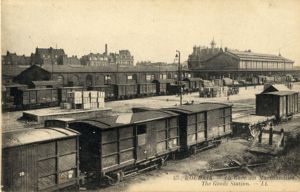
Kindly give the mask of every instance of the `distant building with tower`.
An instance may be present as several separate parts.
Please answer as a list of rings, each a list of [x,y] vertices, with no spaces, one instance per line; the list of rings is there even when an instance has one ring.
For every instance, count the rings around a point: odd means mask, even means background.
[[[193,68],[198,67],[202,64],[202,62],[208,59],[221,52],[222,50],[222,48],[217,48],[214,39],[213,39],[210,44],[211,47],[199,46],[195,46],[194,45],[192,54],[189,55],[188,60],[188,64],[189,68]]]

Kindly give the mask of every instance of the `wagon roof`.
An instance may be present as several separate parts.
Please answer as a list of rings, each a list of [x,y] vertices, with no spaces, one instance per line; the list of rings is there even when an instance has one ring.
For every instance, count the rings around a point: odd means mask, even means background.
[[[272,95],[276,95],[280,96],[291,95],[299,92],[293,91],[275,91],[273,92],[264,93],[262,94]]]
[[[74,87],[68,86],[70,87],[59,87],[59,89],[70,88],[74,89],[78,88],[83,89],[83,87],[81,86],[72,86]]]
[[[14,131],[8,132],[4,132],[2,137],[3,141],[2,144],[2,148],[14,147],[29,144],[47,141],[57,139],[61,139],[75,136],[79,135],[79,133],[73,130],[60,128],[36,128],[34,129],[25,129]]]
[[[265,116],[251,115],[247,115],[247,116],[235,118],[231,121],[234,123],[241,123],[246,124],[253,125],[265,122],[271,120],[275,119],[275,116]]]
[[[263,91],[260,93],[264,93],[278,91],[290,91],[287,86],[280,84],[266,84],[266,86],[265,86]]]
[[[135,83],[113,83],[115,84],[111,84],[114,85],[138,85]]]
[[[198,112],[208,111],[221,108],[230,107],[233,105],[218,103],[201,103],[199,104],[187,105],[177,106],[179,107],[166,108],[166,110],[168,110],[181,113],[190,114]]]
[[[26,86],[28,85],[24,84],[13,83],[11,84],[3,85],[7,88],[16,87],[28,87]]]
[[[194,81],[203,81],[203,79],[202,78],[198,78],[194,77],[195,78],[189,77],[188,78],[184,78],[183,80]]]
[[[161,80],[152,80],[154,81],[152,82],[157,81],[160,83],[174,83],[175,81],[175,79],[163,79]]]
[[[81,123],[86,124],[102,129],[107,129],[121,126],[134,124],[156,120],[162,119],[170,117],[178,116],[178,114],[172,112],[159,110],[151,110],[153,111],[148,111],[135,113],[131,113],[123,115],[106,117],[102,118],[94,119],[81,120],[73,122],[74,124]]]
[[[92,85],[94,86],[89,86],[92,87],[110,87],[110,85]]]
[[[32,81],[33,84],[37,86],[54,85],[59,85],[62,83],[58,81],[54,81],[50,80],[51,81]]]

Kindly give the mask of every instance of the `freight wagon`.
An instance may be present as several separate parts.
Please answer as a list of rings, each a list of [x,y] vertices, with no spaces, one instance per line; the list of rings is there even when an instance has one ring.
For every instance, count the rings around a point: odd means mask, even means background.
[[[18,109],[29,109],[36,108],[49,107],[58,106],[58,94],[57,89],[53,88],[39,88],[37,89],[18,89],[17,92],[15,99],[15,104]]]
[[[156,84],[156,91],[157,95],[165,95],[169,93],[170,88],[171,84],[175,84],[175,80],[171,79],[167,79],[163,80],[153,80],[153,82],[151,82]]]
[[[19,93],[18,90],[22,90],[27,89],[27,85],[21,84],[10,84],[8,85],[2,86],[2,108],[4,111],[8,110],[12,110],[16,108],[16,95],[17,97]]]
[[[141,96],[152,96],[156,95],[156,84],[154,83],[139,83],[138,86],[138,95]]]
[[[201,86],[203,80],[200,78],[186,78],[182,80],[188,83],[189,91],[199,91],[199,89]]]
[[[112,184],[121,181],[124,177],[132,175],[145,170],[158,167],[167,159],[169,155],[174,154],[179,148],[179,139],[178,114],[168,111],[155,110],[129,114],[130,115],[113,116],[105,118],[83,120],[77,121],[73,120],[50,120],[45,122],[46,126],[53,126],[68,127],[82,133],[79,140],[80,150],[80,169],[82,173],[86,172],[88,176],[95,177],[101,182]]]
[[[228,135],[232,133],[231,127],[232,117],[232,107],[231,105],[215,103],[203,103],[199,104],[191,105],[186,105],[165,109],[173,112],[180,114],[179,118],[180,136],[180,143],[181,151],[188,151],[194,154],[197,150],[201,149],[214,146],[217,142],[213,142],[216,140],[224,136]]]
[[[2,148],[2,182],[4,191],[21,191],[25,192],[38,191],[54,191],[65,190],[67,189],[71,191],[78,190],[79,182],[79,160],[78,162],[79,142],[78,138],[79,133],[73,130],[58,128],[39,128],[35,129],[26,129],[3,133]]]
[[[270,92],[258,94],[256,96],[256,113],[257,115],[261,115],[268,116],[275,115],[278,120],[279,120],[291,117],[294,114],[299,112],[298,99],[299,101],[299,94],[298,92],[290,91],[273,91],[275,92]]]
[[[96,85],[94,86],[90,86],[89,85],[88,90],[93,90],[98,91],[105,92],[105,99],[108,100],[113,100],[115,97],[112,86],[110,85]]]
[[[67,101],[68,96],[68,92],[77,91],[82,91],[85,89],[82,87],[59,87],[58,90],[58,96],[59,104],[67,102],[68,100]]]
[[[137,84],[112,84],[113,92],[115,96],[116,99],[124,99],[133,98],[137,96],[138,92]]]

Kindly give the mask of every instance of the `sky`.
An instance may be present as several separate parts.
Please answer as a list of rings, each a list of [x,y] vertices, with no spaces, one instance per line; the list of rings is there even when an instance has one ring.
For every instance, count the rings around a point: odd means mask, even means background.
[[[51,46],[64,49],[69,56],[74,55],[82,56],[91,52],[96,53],[103,53],[105,44],[108,43],[108,52],[116,52],[122,49],[129,49],[134,56],[135,61],[173,62],[178,49],[181,53],[181,60],[186,61],[194,45],[208,46],[213,38],[219,46],[242,50],[250,49],[254,52],[276,54],[280,52],[282,56],[294,60],[296,65],[300,66],[300,1],[294,0],[209,0],[173,0],[145,0],[141,1],[133,0],[34,0],[1,0],[1,51],[4,55],[7,50],[22,55],[29,55],[34,52],[36,47],[46,48]]]

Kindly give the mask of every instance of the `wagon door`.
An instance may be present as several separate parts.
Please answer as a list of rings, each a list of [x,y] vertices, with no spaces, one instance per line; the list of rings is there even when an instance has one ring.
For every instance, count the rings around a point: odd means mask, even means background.
[[[10,150],[4,151],[3,171],[5,172],[5,176],[4,181],[3,180],[5,190],[10,191],[25,191],[23,192],[35,191],[36,185],[36,174],[35,169],[36,171],[36,159],[35,148],[36,147],[32,146],[27,147],[25,146],[26,147],[21,147]]]
[[[146,159],[148,155],[147,154],[147,125],[145,124],[141,124],[136,126],[136,136],[137,140],[136,144],[137,154],[137,161],[140,161]]]

